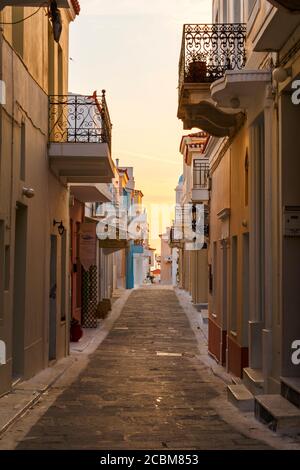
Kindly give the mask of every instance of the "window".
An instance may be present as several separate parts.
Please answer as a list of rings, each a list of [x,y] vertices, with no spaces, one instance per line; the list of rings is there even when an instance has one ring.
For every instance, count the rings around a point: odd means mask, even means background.
[[[57,67],[57,92],[60,97],[64,94],[63,77],[63,53],[62,49],[60,45],[58,45]],[[61,128],[63,128],[64,124],[64,108],[63,99],[59,98],[58,101],[61,104],[58,104],[58,109],[59,123]]]
[[[10,278],[10,247],[5,245],[5,222],[0,220],[0,319],[4,318],[3,317],[4,299],[4,292],[9,290]]]
[[[250,276],[249,269],[249,233],[245,233],[243,236],[243,278],[242,276],[243,282],[243,344],[248,346],[248,332],[249,312],[250,308],[249,303],[249,274]]]
[[[63,51],[60,45],[58,45],[58,72],[57,77],[58,87],[58,95],[63,95],[64,93],[64,82],[63,63]]]
[[[221,22],[226,23],[228,22],[228,2],[227,0],[223,0],[223,21]]]
[[[245,198],[245,204],[246,208],[248,206],[249,198],[249,161],[248,150],[247,148],[246,153],[244,167],[244,175],[245,180],[244,184]]]
[[[12,23],[18,23],[12,25],[12,45],[16,52],[22,57],[23,57],[24,53],[24,22],[20,21],[24,19],[24,7],[12,7]]]
[[[232,0],[231,3],[232,10],[231,15],[232,20],[234,23],[238,23],[242,22],[242,17],[241,4],[241,0]]]
[[[20,149],[20,179],[23,181],[25,181],[25,177],[26,159],[26,132],[25,123],[23,122],[21,126],[21,130]]]
[[[193,162],[193,188],[196,189],[208,189],[209,181],[209,164],[199,159],[195,159]]]
[[[217,280],[218,260],[218,246],[217,242],[214,242],[213,245],[213,313],[216,317],[217,313],[217,296],[218,284]]]
[[[249,19],[254,9],[254,7],[256,3],[257,0],[248,0],[248,19]]]
[[[213,6],[213,22],[215,23],[219,23],[219,0],[215,0]]]
[[[232,237],[231,258],[231,318],[230,327],[232,332],[237,332],[237,280],[238,258],[238,241],[237,236]]]
[[[53,37],[52,27],[50,21],[48,23],[48,94],[50,95],[54,95],[55,93],[55,88],[54,69],[54,55],[55,45]]]
[[[4,290],[7,291],[9,290],[10,282],[10,249],[9,245],[6,245],[5,248],[4,267]]]

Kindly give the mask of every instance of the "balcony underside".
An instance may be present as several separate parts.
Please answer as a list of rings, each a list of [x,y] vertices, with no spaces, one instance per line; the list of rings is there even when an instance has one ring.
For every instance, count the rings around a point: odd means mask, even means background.
[[[109,191],[106,184],[94,184],[90,183],[84,184],[72,184],[70,188],[71,194],[78,200],[84,203],[99,202],[108,202],[112,200],[112,195]]]
[[[120,250],[128,248],[129,245],[127,240],[121,240],[117,239],[113,240],[111,239],[107,239],[105,240],[99,240],[99,247],[103,249],[104,250],[104,254],[111,254]]]
[[[31,7],[35,7],[39,8],[43,2],[40,0],[0,0],[0,9],[2,9],[7,6],[20,6]],[[70,8],[69,1],[67,0],[57,0],[57,6],[60,8]]]
[[[209,200],[209,190],[207,189],[192,189],[192,202],[199,203],[207,203]]]
[[[292,14],[282,8],[278,9],[273,8],[267,18],[264,25],[254,42],[254,51],[258,52],[267,51],[280,51],[296,28],[300,25],[300,14]]]
[[[107,143],[51,143],[49,147],[49,152],[50,166],[54,173],[65,183],[110,183],[114,175],[113,164]]]
[[[211,85],[211,96],[218,106],[225,108],[232,108],[234,103],[237,108],[249,109],[255,102],[259,102],[266,97],[266,87],[272,83],[272,73],[264,70],[244,70],[242,71],[229,71],[225,73],[224,77],[218,80]],[[253,96],[255,96],[256,100],[253,100]]]
[[[270,4],[271,3],[278,8],[283,8],[293,13],[300,13],[300,7],[299,0],[269,0]]]
[[[215,137],[224,137],[233,135],[242,124],[244,122],[245,116],[242,112],[225,112],[217,108],[214,103],[205,100],[197,103],[183,105],[178,116],[183,121],[184,129],[188,130],[195,127],[203,130]]]

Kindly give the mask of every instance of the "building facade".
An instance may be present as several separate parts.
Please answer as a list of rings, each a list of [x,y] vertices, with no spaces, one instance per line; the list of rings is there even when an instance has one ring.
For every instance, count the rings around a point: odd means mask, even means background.
[[[295,145],[300,111],[297,98],[297,81],[299,77],[300,31],[300,15],[294,11],[295,2],[284,1],[270,2],[265,0],[233,1],[215,0],[212,9],[213,25],[185,25],[180,63],[178,117],[183,121],[185,130],[196,127],[210,134],[211,138],[206,150],[209,161],[210,184],[209,281],[209,352],[234,375],[243,378],[243,383],[252,394],[282,395],[299,407],[299,367],[292,362],[293,344],[300,335],[298,308],[300,300],[296,281],[299,277],[299,186],[296,182],[299,162]],[[259,416],[264,408],[264,401],[256,398],[256,409]],[[205,40],[208,36],[211,46],[205,49]]]
[[[73,317],[86,326],[95,326],[94,317],[99,299],[102,262],[96,236],[96,220],[90,210],[91,203],[106,201],[110,197],[107,188],[114,176],[114,164],[111,157],[111,125],[104,91],[99,98],[95,94],[85,96],[68,94],[69,26],[80,12],[79,1],[58,1],[60,29],[55,22],[52,9],[56,2],[50,2],[49,9],[33,1],[21,2],[1,1],[0,21],[2,25],[0,36],[0,79],[4,89],[0,109],[0,335],[1,347],[5,352],[5,360],[1,357],[0,380],[0,395],[8,392],[16,382],[30,377],[69,353],[70,322]],[[83,112],[91,117],[88,127],[73,116]],[[94,288],[87,291],[85,287],[92,279]],[[86,250],[87,243],[92,244],[92,250]]]
[[[6,97],[0,108],[0,127],[1,131],[0,146],[0,268],[0,338],[6,343],[6,363],[0,368],[0,394],[7,392],[13,383],[22,378],[28,378],[49,364],[51,360],[60,358],[67,354],[69,333],[67,318],[68,288],[68,234],[59,235],[58,228],[54,221],[62,221],[67,228],[69,213],[69,190],[49,168],[48,145],[48,95],[56,93],[65,94],[67,90],[68,70],[68,38],[69,24],[76,18],[76,11],[71,7],[61,10],[62,32],[59,45],[54,41],[52,24],[43,9],[30,19],[16,24],[4,24],[0,36],[0,79],[5,83]],[[21,6],[5,7],[0,14],[2,23],[16,23],[35,10]]]

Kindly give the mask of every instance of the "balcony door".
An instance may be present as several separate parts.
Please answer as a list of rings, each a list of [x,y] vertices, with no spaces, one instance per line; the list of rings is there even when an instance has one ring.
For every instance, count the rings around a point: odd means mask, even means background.
[[[72,298],[71,303],[71,307],[72,317],[76,319],[81,322],[82,310],[82,270],[80,260],[80,255],[79,251],[80,245],[80,222],[76,222],[71,219],[71,294]]]

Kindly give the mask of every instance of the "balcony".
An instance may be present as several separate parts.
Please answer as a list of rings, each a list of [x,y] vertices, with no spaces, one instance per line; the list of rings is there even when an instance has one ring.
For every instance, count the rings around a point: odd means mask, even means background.
[[[223,77],[227,70],[241,70],[245,66],[246,60],[245,46],[246,36],[246,24],[184,24],[181,52],[179,66],[179,97],[178,118],[184,122],[184,129],[199,128],[214,136],[220,137],[229,136],[240,123],[243,114],[235,111],[226,112],[216,107],[211,97],[210,88],[212,83]]]
[[[50,166],[54,173],[65,183],[110,183],[114,175],[114,166],[111,156],[111,123],[104,90],[101,97],[95,95],[89,96],[78,95],[54,96],[49,97],[49,151]]]
[[[193,203],[205,203],[209,201],[209,166],[208,162],[207,162],[202,159],[195,159],[193,162],[193,178],[192,199]]]

